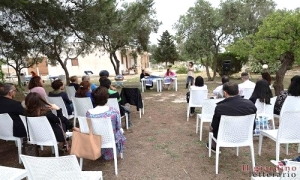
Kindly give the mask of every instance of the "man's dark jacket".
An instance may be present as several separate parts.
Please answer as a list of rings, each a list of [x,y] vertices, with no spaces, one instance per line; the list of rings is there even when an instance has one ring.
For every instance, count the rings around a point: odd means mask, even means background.
[[[221,117],[221,115],[236,116],[241,116],[245,115],[256,114],[257,109],[253,103],[249,100],[247,99],[243,99],[241,96],[237,95],[236,96],[230,97],[227,98],[222,101],[218,102],[216,107],[211,126],[212,126],[213,130],[214,137],[217,138],[218,131]]]
[[[24,125],[19,116],[24,114],[24,109],[21,104],[21,103],[12,99],[7,98],[2,96],[0,96],[0,114],[4,113],[8,113],[12,119],[13,121],[13,135],[16,137],[26,137],[26,131]]]

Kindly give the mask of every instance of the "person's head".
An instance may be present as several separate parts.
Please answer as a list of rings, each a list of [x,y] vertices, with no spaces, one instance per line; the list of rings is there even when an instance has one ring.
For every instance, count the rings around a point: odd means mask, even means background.
[[[106,70],[101,70],[99,74],[100,77],[107,76],[105,77],[109,77],[109,72]]]
[[[251,97],[255,97],[255,98],[259,99],[260,102],[265,102],[266,104],[270,104],[270,99],[271,99],[273,95],[272,96],[272,92],[269,86],[268,81],[264,80],[266,79],[262,79],[257,81],[253,92]]]
[[[26,115],[29,116],[35,117],[38,116],[45,115],[46,113],[50,108],[49,109],[50,104],[40,95],[38,93],[32,92],[25,97]]]
[[[77,97],[87,97],[86,95],[88,91],[89,93],[90,89],[90,83],[87,81],[82,81],[80,84],[78,89],[76,93]]]
[[[249,74],[247,72],[243,72],[242,74],[241,72],[241,78],[243,82],[247,80],[249,80]]]
[[[108,89],[106,87],[100,86],[99,87],[95,89],[92,93],[92,97],[96,106],[103,106],[107,103],[109,96]]]
[[[36,77],[32,77],[29,82],[28,88],[31,89],[35,87],[43,87],[43,83],[42,80],[40,76],[34,76]]]
[[[229,77],[225,75],[223,75],[221,80],[223,85],[224,84],[227,82],[229,82]]]
[[[195,86],[201,87],[204,86],[204,80],[201,76],[197,76],[195,80]]]
[[[231,96],[234,96],[239,94],[239,91],[238,84],[237,84],[233,82],[225,82],[227,83],[223,84],[223,90],[225,98],[227,98]]]
[[[271,85],[271,77],[269,73],[267,72],[262,72],[261,75],[262,75],[262,79],[264,79],[269,83],[267,84]]]
[[[145,70],[143,68],[142,70],[142,74],[145,74]]]
[[[56,80],[51,83],[51,87],[55,90],[62,90],[63,89],[63,85],[64,85],[62,81],[63,80],[58,79]]]
[[[191,67],[195,64],[193,62],[189,62],[189,66]]]
[[[107,78],[103,78],[101,79],[100,77],[100,86],[105,87],[108,89],[109,89],[111,85],[111,81]]]
[[[0,96],[6,97],[11,99],[14,98],[17,90],[16,88],[13,84],[9,83],[0,83]]]
[[[70,79],[71,82],[74,83],[78,83],[78,77],[76,76],[71,76]]]
[[[85,81],[91,82],[90,81],[90,77],[86,75],[82,76],[82,82]]]
[[[294,76],[291,80],[291,83],[288,89],[288,93],[292,95],[293,96],[300,96],[300,76],[298,75]]]

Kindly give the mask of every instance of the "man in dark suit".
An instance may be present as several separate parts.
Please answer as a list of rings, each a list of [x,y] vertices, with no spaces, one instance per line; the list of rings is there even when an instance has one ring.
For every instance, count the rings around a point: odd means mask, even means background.
[[[251,101],[247,99],[243,99],[242,97],[238,95],[239,91],[238,84],[232,82],[228,82],[223,85],[223,91],[225,98],[223,101],[218,102],[215,111],[211,125],[211,131],[212,131],[215,138],[217,138],[219,127],[221,116],[221,115],[236,116],[241,116],[246,115],[255,114],[257,110],[255,106]],[[215,144],[212,144],[212,148],[214,151],[215,147]]]
[[[13,97],[14,99],[16,93],[16,89],[14,85],[12,84],[6,83],[4,84],[0,83],[0,114],[4,113],[8,113],[12,119],[13,121],[13,135],[16,137],[26,137],[26,131],[24,125],[19,116],[24,114],[24,109],[21,104],[20,102],[13,100]]]

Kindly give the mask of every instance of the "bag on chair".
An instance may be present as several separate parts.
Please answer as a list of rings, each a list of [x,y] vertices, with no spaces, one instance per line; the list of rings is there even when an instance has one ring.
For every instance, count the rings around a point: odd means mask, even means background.
[[[95,160],[101,157],[101,153],[102,137],[99,135],[94,135],[92,131],[91,122],[90,118],[89,120],[88,118],[87,121],[89,128],[89,134],[82,133],[77,131],[73,131],[72,142],[71,150],[70,154],[72,155],[76,155],[77,157],[91,160]]]
[[[27,142],[24,142],[22,146],[22,154],[32,156],[39,156],[38,146],[35,144],[30,144],[30,139],[28,126],[27,117],[26,115],[27,134],[27,138],[28,136]]]

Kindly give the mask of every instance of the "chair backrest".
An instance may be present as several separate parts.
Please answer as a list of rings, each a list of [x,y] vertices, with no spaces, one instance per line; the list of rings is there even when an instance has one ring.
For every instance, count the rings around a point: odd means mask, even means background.
[[[198,106],[204,105],[203,104],[204,100],[207,99],[208,94],[208,90],[206,89],[195,89],[191,88],[190,92],[189,105]]]
[[[4,114],[0,114],[0,139],[7,140],[13,140],[17,139],[13,136],[13,121],[9,115],[10,114],[5,113]]]
[[[287,96],[282,106],[280,113],[280,117],[281,116],[281,112],[282,113],[286,111],[300,111],[300,96],[296,97],[297,96]]]
[[[67,119],[68,117],[68,113],[64,102],[62,98],[63,97],[51,97],[47,96],[46,99],[49,103],[54,104],[56,104],[58,107],[62,108],[63,117],[64,115]],[[57,114],[56,110],[52,110],[53,114],[57,115]]]
[[[300,142],[300,132],[299,134],[300,124],[299,122],[300,118],[300,111],[284,111],[280,116],[280,124],[278,128],[277,138],[279,142],[293,143],[294,142]]]
[[[108,145],[111,147],[115,146],[115,139],[112,125],[111,118],[109,117],[107,118],[91,118],[91,121],[93,130],[93,134],[100,135],[102,136],[102,147]]]
[[[242,96],[244,96],[244,99],[250,99],[251,96],[254,90],[254,88],[243,88],[242,93],[243,93]]]
[[[28,129],[27,128],[26,121],[26,117],[21,115],[20,116],[21,120],[22,120],[27,131],[29,131],[30,143],[34,144],[50,146],[52,145],[56,145],[57,143],[55,135],[51,126],[46,116],[34,117],[27,117]]]
[[[276,99],[276,96],[274,99],[274,97],[270,99],[270,104],[266,104],[262,102],[259,101],[259,99],[257,99],[255,105],[257,109],[257,114],[264,114],[268,115],[268,116],[273,118],[274,116],[274,107]]]
[[[255,114],[250,114],[252,115],[236,116],[228,116],[222,115],[221,117],[218,134],[217,141],[217,142],[220,146],[229,147],[245,146],[251,144],[249,143],[253,143],[253,127],[255,119]]]
[[[65,86],[66,92],[70,100],[71,99],[73,98],[71,97],[75,97],[76,91],[74,86]]]
[[[93,105],[91,100],[90,97],[81,97],[83,98],[72,97],[72,100],[74,109],[74,113],[75,117],[81,116],[85,117],[87,112],[89,109],[93,109]]]
[[[112,107],[116,109],[120,112],[119,106],[117,98],[109,98],[107,102],[107,105],[110,107]]]
[[[205,99],[203,102],[202,112],[201,114],[201,118],[210,119],[214,118],[213,117],[216,105],[216,103],[220,102],[220,101],[224,99]]]
[[[76,157],[75,155],[62,156],[58,157],[38,157],[32,156],[20,155],[26,170],[27,170],[28,174],[28,179],[31,180],[41,180],[39,179],[47,180],[58,179],[62,180],[73,179],[82,179],[81,175],[81,171]]]
[[[86,118],[87,117],[79,116],[78,117],[79,124],[80,130],[83,134],[84,133],[89,134],[89,128]]]

